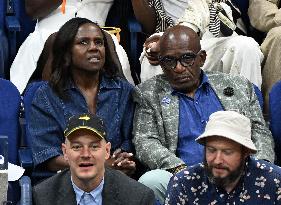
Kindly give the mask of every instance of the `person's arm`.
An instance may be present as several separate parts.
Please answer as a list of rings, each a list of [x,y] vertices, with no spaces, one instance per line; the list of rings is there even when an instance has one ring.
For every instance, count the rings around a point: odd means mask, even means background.
[[[69,167],[69,165],[67,161],[65,160],[63,156],[59,156],[55,157],[47,161],[46,161],[45,165],[46,163],[46,168],[50,171],[57,172],[57,171],[65,169]]]
[[[161,0],[146,0],[154,12],[156,17],[156,21],[152,23],[155,25],[151,26],[152,27],[154,28],[152,32],[153,33],[158,32],[162,32],[166,30],[169,27],[173,26],[174,24],[173,20],[168,16],[166,14],[163,7]],[[151,23],[153,19],[152,18],[150,23]],[[142,15],[142,13],[138,14],[141,15]],[[147,20],[149,20],[148,17]],[[145,8],[144,6],[143,8]]]
[[[197,33],[204,34],[206,30],[209,25],[210,17],[209,6],[206,0],[202,0],[198,1],[190,1],[190,2],[185,10],[184,15],[178,19],[177,23],[191,28],[192,29]]]
[[[251,25],[257,29],[263,32],[267,32],[272,28],[281,25],[281,10],[279,9],[278,8],[276,4],[278,0],[267,1],[269,0],[249,0],[249,4],[248,13],[250,20]]]
[[[133,133],[134,137],[133,142],[135,146],[136,151],[136,155],[139,160],[151,169],[169,169],[185,163],[181,159],[176,156],[173,152],[168,149],[165,143],[165,137],[160,134],[158,130],[159,126],[164,126],[161,120],[161,116],[160,112],[157,107],[156,103],[153,104],[152,101],[157,99],[152,99],[159,97],[154,93],[144,95],[138,87],[134,100],[137,102],[134,120],[134,126]]]
[[[58,8],[60,4],[61,6],[62,0],[25,0],[25,7],[27,15],[31,17],[33,19],[39,19],[43,18],[48,15],[57,8]]]
[[[61,145],[64,140],[63,128],[61,123],[65,121],[62,109],[58,105],[54,106],[55,102],[53,101],[51,102],[52,97],[50,95],[46,90],[47,85],[43,85],[37,89],[33,99],[32,104],[30,109],[29,118],[27,118],[28,132],[30,136],[31,142],[31,146],[34,162],[34,166],[42,166],[47,168],[50,167],[52,168],[48,171],[57,171],[61,169],[61,165],[60,161],[55,160],[55,157],[62,156],[62,152]],[[49,165],[48,161],[51,162],[58,162],[58,164]],[[55,167],[60,167],[57,169],[53,169],[53,165]]]
[[[267,160],[273,163],[274,163],[275,156],[274,149],[274,141],[271,133],[267,126],[265,121],[263,117],[262,111],[259,104],[258,99],[255,93],[252,83],[248,81],[249,104],[249,112],[248,112],[250,116],[246,116],[249,117],[252,123],[252,139],[258,151],[257,152],[256,156],[258,159],[262,159]]]
[[[135,15],[137,19],[142,25],[146,33],[151,34],[155,31],[156,25],[156,14],[154,8],[150,7],[148,1],[150,0],[132,0],[132,4],[134,12]]]
[[[121,124],[120,133],[120,137],[122,141],[122,143],[120,147],[119,148],[123,151],[128,152],[132,152],[134,151],[132,141],[133,120],[135,108],[135,104],[133,100],[133,96],[134,88],[131,84],[127,83],[122,83],[122,89],[123,89],[122,93],[124,93],[121,98],[120,101],[124,106],[125,107],[122,114]]]

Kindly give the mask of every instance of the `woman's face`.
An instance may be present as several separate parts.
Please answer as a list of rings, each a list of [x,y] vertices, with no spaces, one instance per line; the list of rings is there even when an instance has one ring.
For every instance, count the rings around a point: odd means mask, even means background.
[[[105,53],[104,38],[102,33],[100,29],[95,24],[87,23],[80,26],[75,37],[71,53],[72,57],[72,68],[77,70],[86,71],[92,73],[97,73],[103,68],[105,61]]]

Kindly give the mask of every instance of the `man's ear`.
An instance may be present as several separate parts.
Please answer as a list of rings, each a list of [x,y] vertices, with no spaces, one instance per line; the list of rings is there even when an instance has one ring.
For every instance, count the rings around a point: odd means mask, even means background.
[[[199,55],[200,57],[200,66],[201,68],[204,64],[206,60],[207,55],[205,50],[201,50]]]
[[[106,160],[110,158],[110,157],[111,143],[109,142],[107,142],[105,146],[106,152],[105,160],[106,158]]]
[[[242,147],[242,151],[244,159],[245,159],[251,155],[251,151],[245,147]]]
[[[63,156],[66,161],[68,161],[67,151],[66,148],[66,144],[64,143],[62,143],[62,146]]]

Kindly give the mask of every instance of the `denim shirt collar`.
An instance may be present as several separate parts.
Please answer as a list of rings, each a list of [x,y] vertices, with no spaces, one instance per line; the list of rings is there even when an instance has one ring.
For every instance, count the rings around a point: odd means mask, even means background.
[[[114,79],[115,78],[110,78],[103,75],[101,77],[100,84],[100,88],[98,89],[121,89],[120,84],[117,83]],[[65,86],[64,90],[77,89],[77,85],[74,83],[73,79],[69,79],[68,83]]]

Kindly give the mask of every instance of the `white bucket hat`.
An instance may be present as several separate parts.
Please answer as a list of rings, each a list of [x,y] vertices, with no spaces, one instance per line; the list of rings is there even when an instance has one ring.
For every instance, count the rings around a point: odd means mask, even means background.
[[[203,145],[205,144],[205,140],[207,137],[214,136],[220,136],[234,141],[244,146],[249,149],[252,153],[256,153],[257,150],[252,140],[251,139],[251,124],[250,119],[234,111],[219,111],[210,115],[210,117],[205,129],[204,133],[194,140]]]

